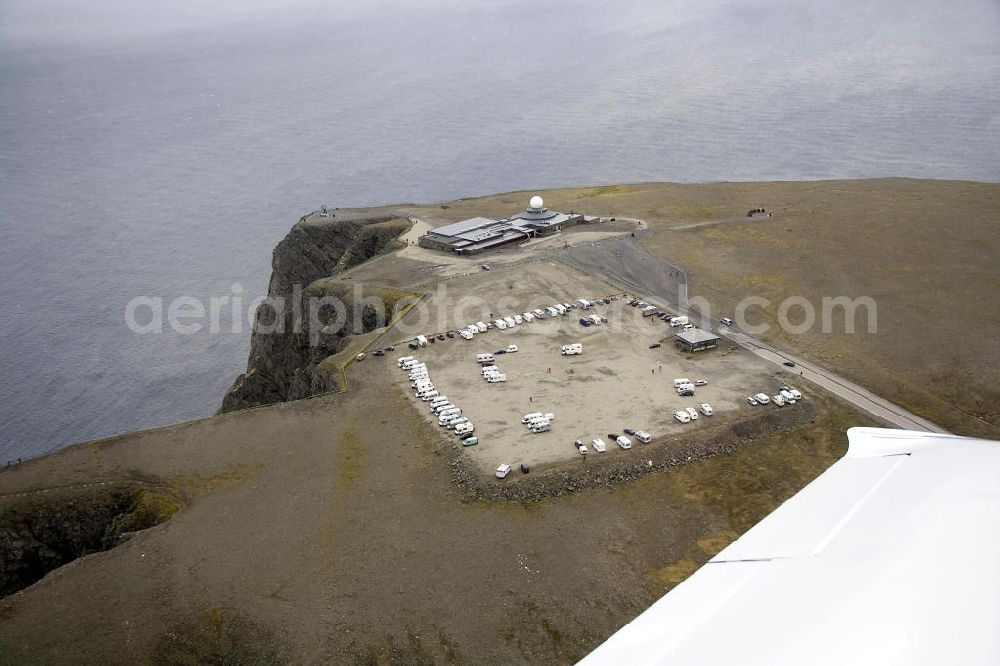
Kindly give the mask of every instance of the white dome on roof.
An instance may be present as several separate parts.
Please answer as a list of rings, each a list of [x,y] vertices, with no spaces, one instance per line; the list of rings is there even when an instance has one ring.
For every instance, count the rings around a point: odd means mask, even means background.
[[[536,195],[531,198],[529,202],[529,206],[534,209],[539,209],[543,208],[544,203],[542,197]]]

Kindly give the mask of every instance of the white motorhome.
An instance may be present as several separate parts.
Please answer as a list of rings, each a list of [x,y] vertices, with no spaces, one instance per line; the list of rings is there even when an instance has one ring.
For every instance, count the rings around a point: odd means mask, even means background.
[[[601,439],[592,439],[592,445],[595,451],[600,452],[606,452],[606,446],[605,442]]]
[[[672,327],[682,326],[688,324],[689,320],[687,316],[677,316],[679,317],[674,317],[669,320],[669,325]]]
[[[430,401],[432,408],[445,403],[449,402],[448,396],[440,395]]]
[[[421,347],[426,347],[428,343],[427,337],[423,335],[419,335],[413,340],[417,345]]]
[[[446,427],[452,423],[459,420],[459,419],[464,418],[459,414],[450,414],[450,415],[439,418],[439,423],[442,427]]]
[[[595,325],[601,324],[604,320],[602,318],[595,314],[595,315],[590,315],[589,320]]]
[[[496,328],[502,330],[507,328],[507,326],[506,322],[502,319],[498,319],[494,321],[494,324]]]
[[[772,397],[774,404],[780,407],[785,405],[786,403],[785,399],[779,394]]]
[[[556,303],[553,307],[559,315],[565,315],[568,311],[565,305]]]
[[[531,431],[535,434],[546,432],[551,431],[551,425],[547,422],[543,423],[540,423],[532,427]]]
[[[705,403],[701,403],[698,407],[702,414],[706,416],[711,416],[714,412],[713,408],[709,404]]]
[[[517,314],[513,316],[514,323],[518,325],[523,324],[524,320],[524,319],[521,314]]]
[[[447,426],[449,429],[453,429],[458,426],[465,423],[470,423],[467,417],[462,416],[458,420],[450,421]]]
[[[688,423],[691,419],[689,414],[684,410],[679,410],[674,413],[674,417],[681,423]]]
[[[477,354],[477,363],[481,364],[493,364],[495,360],[493,354],[487,353]]]
[[[509,475],[512,467],[508,464],[502,464],[497,468],[495,473],[497,478],[502,479]]]
[[[534,321],[535,317],[535,315],[530,312],[525,312],[522,316],[524,321],[528,323],[530,323]]]
[[[438,396],[439,392],[433,388],[432,390],[428,391],[420,396],[421,400],[428,401],[433,398]]]
[[[768,395],[762,392],[755,395],[754,398],[761,404],[767,404],[771,401]]]
[[[461,412],[460,408],[449,402],[438,406],[431,409],[436,413],[439,418],[449,413],[459,413]]]
[[[488,327],[486,323],[480,321],[475,324],[476,327],[480,333],[485,333],[488,329]]]
[[[513,317],[507,316],[509,317],[504,317],[503,320],[506,325],[511,328],[515,327],[517,322],[516,321]]]
[[[535,309],[531,312],[535,315],[536,319],[544,316],[544,314],[543,310],[539,308],[540,309]]]
[[[498,366],[494,365],[487,365],[481,367],[481,372],[484,376],[488,374],[499,372]]]
[[[459,331],[459,334],[463,339],[470,340],[472,339],[474,334],[469,330],[465,329]]]
[[[561,348],[561,355],[575,355],[582,354],[583,348],[582,343],[573,343],[575,344],[563,345]]]
[[[675,388],[678,388],[683,385],[688,384],[693,384],[689,378],[674,378],[673,383]]]
[[[414,361],[416,359],[412,356],[406,356],[400,357],[397,361],[397,366],[402,368],[404,364],[410,361]]]
[[[652,436],[648,432],[642,431],[637,431],[634,436],[638,440],[643,443],[648,443],[652,440]]]
[[[536,418],[542,417],[544,414],[536,412],[537,413],[529,413],[522,417],[522,423],[526,424],[530,421]]]
[[[461,437],[466,437],[474,432],[474,425],[470,422],[466,422],[456,426],[454,430],[457,435]],[[473,443],[478,443],[478,441]]]
[[[537,418],[530,421],[526,424],[528,428],[532,430],[536,427],[540,425],[549,425],[551,422],[543,417]]]
[[[499,383],[507,381],[507,375],[502,373],[498,373],[489,376],[486,378],[488,383]]]
[[[588,309],[592,307],[593,303],[586,299],[579,299],[575,302],[580,308],[584,309]]]

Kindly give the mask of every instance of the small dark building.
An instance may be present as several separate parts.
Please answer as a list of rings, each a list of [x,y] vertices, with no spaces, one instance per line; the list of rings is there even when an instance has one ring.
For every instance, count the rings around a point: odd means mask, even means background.
[[[675,334],[675,346],[680,350],[687,353],[701,351],[716,348],[718,344],[720,337],[709,332],[696,328]]]

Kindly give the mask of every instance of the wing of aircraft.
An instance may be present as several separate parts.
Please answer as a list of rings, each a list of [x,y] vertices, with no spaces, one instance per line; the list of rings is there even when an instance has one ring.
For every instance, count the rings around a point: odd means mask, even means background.
[[[1000,443],[940,434],[869,428],[850,428],[848,454],[581,661],[587,666],[665,664],[811,665],[906,664],[1000,664]]]

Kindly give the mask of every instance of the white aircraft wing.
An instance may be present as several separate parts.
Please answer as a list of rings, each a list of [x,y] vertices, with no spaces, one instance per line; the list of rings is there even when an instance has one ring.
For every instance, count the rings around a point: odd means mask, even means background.
[[[940,434],[869,428],[851,428],[848,454],[581,661],[586,666],[719,664],[776,665],[1000,664],[1000,443]]]

